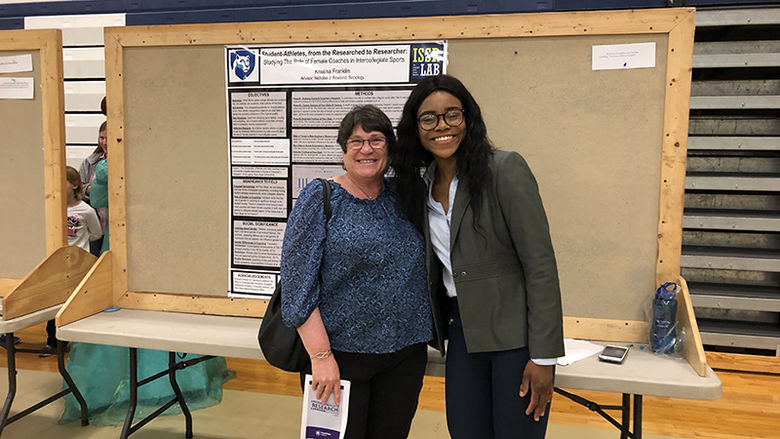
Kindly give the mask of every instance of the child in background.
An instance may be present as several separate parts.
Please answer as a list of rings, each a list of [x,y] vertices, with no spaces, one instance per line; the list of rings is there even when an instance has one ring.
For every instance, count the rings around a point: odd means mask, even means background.
[[[78,171],[74,168],[66,166],[67,188],[67,228],[68,244],[78,246],[89,252],[89,242],[99,239],[102,235],[102,229],[95,210],[90,206],[81,200],[82,192],[82,183]]]
[[[74,167],[66,166],[67,210],[67,230],[68,244],[78,246],[89,253],[89,242],[99,239],[102,235],[102,229],[95,210],[90,206],[81,200],[82,192],[82,183],[79,173]],[[54,320],[47,321],[47,344],[43,347],[39,356],[46,357],[54,353],[56,346],[56,329]]]

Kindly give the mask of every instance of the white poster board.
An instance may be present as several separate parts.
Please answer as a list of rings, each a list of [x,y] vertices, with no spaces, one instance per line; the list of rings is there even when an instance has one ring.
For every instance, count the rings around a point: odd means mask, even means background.
[[[340,147],[336,141],[338,128],[343,117],[356,105],[372,104],[382,109],[397,127],[407,97],[416,83],[425,77],[445,73],[447,62],[447,41],[419,41],[356,44],[264,46],[225,46],[225,58],[229,167],[230,231],[229,244],[229,297],[267,298],[277,284],[284,228],[290,211],[302,188],[315,178],[330,178],[343,173]]]

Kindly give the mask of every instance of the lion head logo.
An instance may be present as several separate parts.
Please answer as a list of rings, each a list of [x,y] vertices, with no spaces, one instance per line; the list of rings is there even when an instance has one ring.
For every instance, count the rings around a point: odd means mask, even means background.
[[[246,80],[253,71],[254,71],[256,63],[256,55],[248,50],[238,50],[230,52],[230,66],[237,77],[241,80]]]

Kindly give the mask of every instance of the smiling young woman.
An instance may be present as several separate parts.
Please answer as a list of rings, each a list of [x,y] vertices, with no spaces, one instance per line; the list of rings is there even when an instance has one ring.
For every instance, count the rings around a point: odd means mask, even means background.
[[[423,79],[410,94],[398,127],[398,147],[390,150],[390,164],[396,172],[399,202],[418,223],[424,224],[431,305],[434,311],[436,345],[443,351],[443,338],[449,338],[446,366],[446,406],[448,427],[452,438],[544,438],[552,395],[553,369],[556,357],[563,355],[562,314],[556,263],[544,210],[534,176],[521,155],[494,149],[487,139],[486,129],[479,106],[463,84],[453,76],[441,75]]]

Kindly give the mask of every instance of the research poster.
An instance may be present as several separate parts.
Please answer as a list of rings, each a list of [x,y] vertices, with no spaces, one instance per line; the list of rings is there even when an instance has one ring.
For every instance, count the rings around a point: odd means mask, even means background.
[[[225,46],[225,63],[229,172],[230,225],[229,250],[229,296],[234,297],[268,298],[278,282],[282,243],[287,219],[301,190],[313,179],[334,177],[343,173],[341,148],[336,141],[340,120],[356,105],[373,104],[382,109],[397,127],[404,104],[415,84],[425,77],[446,73],[447,57],[447,41],[417,41],[316,45]]]

